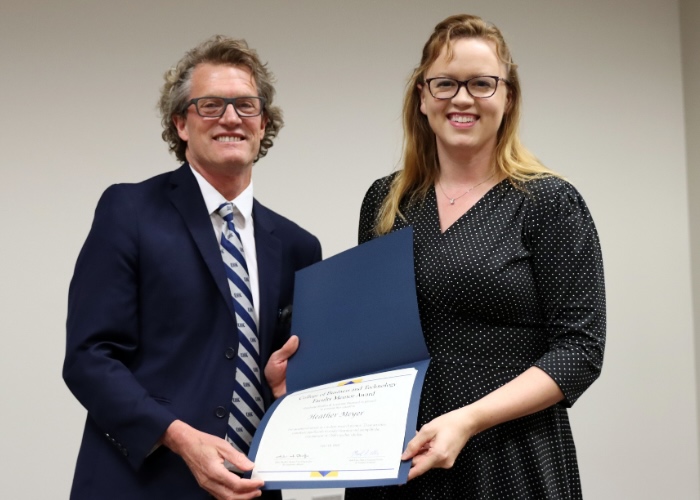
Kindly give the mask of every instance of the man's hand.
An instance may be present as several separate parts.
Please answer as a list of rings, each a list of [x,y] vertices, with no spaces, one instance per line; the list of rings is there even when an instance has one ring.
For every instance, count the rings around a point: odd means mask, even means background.
[[[299,339],[296,335],[292,335],[286,343],[278,350],[271,354],[270,358],[265,368],[264,373],[267,381],[272,390],[273,395],[276,399],[286,394],[286,372],[288,359],[297,351],[299,344]]]
[[[162,438],[162,443],[174,452],[181,456],[195,477],[199,485],[217,499],[222,500],[243,500],[259,497],[262,493],[260,489],[264,483],[260,480],[242,479],[228,470],[224,465],[224,460],[227,460],[243,471],[251,470],[254,464],[224,440],[215,436],[199,431],[179,420],[175,420],[168,428]]]

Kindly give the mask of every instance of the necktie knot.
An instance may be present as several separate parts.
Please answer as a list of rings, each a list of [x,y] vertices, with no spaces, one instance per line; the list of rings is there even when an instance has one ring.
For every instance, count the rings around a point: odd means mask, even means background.
[[[225,202],[218,207],[217,212],[226,222],[233,222],[234,208],[233,204],[229,202]]]

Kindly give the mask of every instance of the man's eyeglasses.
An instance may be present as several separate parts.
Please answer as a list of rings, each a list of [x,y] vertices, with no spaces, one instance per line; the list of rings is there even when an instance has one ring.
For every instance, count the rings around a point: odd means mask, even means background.
[[[265,103],[265,98],[254,96],[245,96],[232,98],[228,98],[209,96],[191,99],[187,104],[187,106],[194,104],[199,115],[206,118],[219,118],[224,114],[228,105],[231,104],[239,117],[254,117],[260,115],[264,109]]]
[[[450,99],[456,96],[462,86],[464,86],[469,94],[475,98],[488,98],[494,95],[498,87],[499,80],[507,84],[510,82],[497,76],[478,76],[464,81],[459,81],[451,78],[443,77],[430,78],[425,80],[431,95],[437,99]]]

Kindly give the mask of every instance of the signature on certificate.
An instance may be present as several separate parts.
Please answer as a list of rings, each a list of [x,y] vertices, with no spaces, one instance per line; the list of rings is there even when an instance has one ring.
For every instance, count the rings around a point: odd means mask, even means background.
[[[296,453],[298,454],[283,454],[277,455],[276,454],[275,459],[304,459],[309,458],[309,454],[300,453]]]
[[[354,457],[377,457],[381,455],[379,450],[377,449],[366,448],[364,449],[356,449],[352,451],[351,456]]]

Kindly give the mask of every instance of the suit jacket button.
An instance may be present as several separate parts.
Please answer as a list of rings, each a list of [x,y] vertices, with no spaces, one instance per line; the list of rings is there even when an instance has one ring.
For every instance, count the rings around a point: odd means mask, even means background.
[[[128,456],[128,452],[126,448],[122,448],[122,452],[123,456],[127,457]]]
[[[231,359],[233,359],[236,355],[236,350],[232,347],[230,347],[226,349],[225,353],[225,357],[230,360]]]
[[[221,406],[220,406],[216,408],[215,413],[216,417],[219,418],[223,418],[226,416],[226,412],[227,413],[225,408]]]

